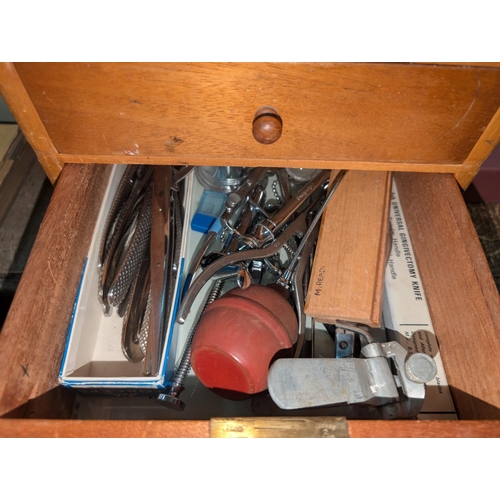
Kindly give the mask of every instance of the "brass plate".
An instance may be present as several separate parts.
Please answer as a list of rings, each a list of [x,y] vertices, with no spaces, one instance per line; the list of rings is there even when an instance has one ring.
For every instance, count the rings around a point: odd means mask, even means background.
[[[343,417],[250,417],[246,418],[234,418],[230,419],[220,418],[214,418],[210,420],[210,437],[223,438],[282,438],[286,437],[295,438],[345,438],[349,437],[347,425],[347,420]]]

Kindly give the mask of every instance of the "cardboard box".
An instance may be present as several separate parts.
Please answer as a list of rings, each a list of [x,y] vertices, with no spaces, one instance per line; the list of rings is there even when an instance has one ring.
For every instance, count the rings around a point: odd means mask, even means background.
[[[109,318],[105,316],[98,298],[98,276],[97,263],[100,241],[106,218],[126,165],[114,165],[97,221],[87,258],[83,266],[82,275],[74,307],[59,376],[60,383],[65,387],[101,389],[105,388],[124,389],[164,389],[173,374],[177,344],[178,325],[174,322],[180,300],[181,286],[185,266],[184,262],[189,224],[184,223],[180,269],[175,283],[176,294],[167,329],[168,332],[162,354],[159,373],[154,376],[143,376],[142,371],[143,362],[135,363],[128,361],[122,352],[121,344],[123,320],[114,308]],[[193,174],[186,178],[186,192],[184,212],[186,221],[190,220],[190,198]]]

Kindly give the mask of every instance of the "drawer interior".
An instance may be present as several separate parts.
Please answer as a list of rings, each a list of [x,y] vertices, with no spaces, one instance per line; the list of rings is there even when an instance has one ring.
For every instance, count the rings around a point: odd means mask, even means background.
[[[93,236],[71,327],[67,336],[78,339],[79,345],[75,346],[72,339],[64,360],[72,355],[80,368],[64,377],[65,384],[71,383],[78,392],[73,417],[81,419],[184,419],[188,420],[207,419],[215,417],[321,415],[367,418],[381,418],[377,411],[366,411],[358,406],[327,408],[316,407],[298,411],[280,410],[267,393],[244,397],[241,401],[223,397],[203,386],[191,368],[180,399],[187,405],[181,413],[161,406],[156,397],[140,391],[133,385],[140,380],[142,364],[127,362],[120,347],[120,334],[123,322],[114,308],[110,317],[104,315],[96,294],[97,272],[96,260],[98,244],[102,236],[103,224],[111,205],[113,192],[108,188]],[[390,270],[385,281],[383,322],[387,327],[368,329],[375,342],[395,340],[408,349],[432,354],[438,368],[438,377],[427,384],[426,400],[419,415],[418,419],[456,419],[456,415],[426,303],[420,289],[420,278],[408,237],[397,189],[393,186],[393,208],[390,212],[393,227],[398,223],[399,230],[392,229],[394,251],[389,255]],[[190,227],[206,188],[200,182],[197,172],[193,172],[186,181],[189,196],[185,205],[184,239],[186,249],[182,266],[184,282],[198,249],[204,240],[204,234]],[[168,352],[168,365],[179,366],[187,339],[194,325],[198,322],[211,288],[209,283],[203,288],[193,304],[184,325],[175,325],[172,342],[177,348]],[[314,322],[314,358],[335,358],[335,343],[321,322]],[[266,200],[278,196],[276,176],[272,174],[267,184]],[[124,166],[114,166],[109,186],[117,186],[119,177],[123,174]],[[115,392],[115,396],[106,395],[111,384],[122,383],[129,388]],[[223,293],[237,287],[235,276],[226,280]],[[306,318],[306,339],[312,339],[312,318]],[[408,277],[407,262],[401,255],[404,247],[410,260],[412,275]],[[94,359],[91,363],[78,362],[79,352]],[[271,283],[275,280],[268,273],[264,275],[264,283]],[[126,396],[132,391],[133,397],[116,397],[118,395]],[[404,235],[403,239],[398,235],[402,230]],[[104,392],[100,397],[97,388]],[[168,387],[160,392],[168,393]],[[423,300],[415,301],[415,293],[418,298]],[[213,248],[220,246],[216,241]],[[169,372],[168,379],[174,374]]]
[[[250,401],[235,402],[220,398],[199,384],[193,376],[188,378],[185,394],[197,392],[199,405],[187,406],[184,412],[167,412],[155,402],[156,395],[121,398],[99,395],[75,395],[74,390],[61,388],[56,381],[83,263],[88,250],[110,172],[110,167],[101,165],[68,165],[64,170],[43,224],[10,314],[0,337],[2,357],[0,405],[2,416],[50,418],[131,419],[153,419],[198,420],[221,416],[243,416],[253,414]],[[495,360],[499,350],[499,313],[498,294],[454,178],[446,174],[397,174],[396,179],[435,329],[458,416],[466,419],[499,418],[500,395],[497,383],[498,375]]]

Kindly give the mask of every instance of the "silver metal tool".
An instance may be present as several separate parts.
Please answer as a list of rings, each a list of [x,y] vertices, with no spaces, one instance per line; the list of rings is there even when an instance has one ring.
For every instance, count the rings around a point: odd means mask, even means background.
[[[118,188],[105,224],[100,246],[98,263],[99,277],[98,295],[105,313],[110,314],[112,305],[118,308],[118,314],[124,318],[122,333],[122,351],[128,360],[134,362],[144,361],[143,374],[150,375],[157,373],[174,295],[179,262],[182,237],[181,182],[195,167],[155,167],[140,165],[127,167]]]
[[[290,199],[286,205],[270,218],[262,223],[258,224],[255,233],[254,237],[251,241],[251,246],[260,247],[273,241],[276,234],[291,218],[295,213],[305,205],[321,186],[328,182],[331,172],[327,170],[320,173],[305,186],[294,196]]]
[[[193,170],[196,166],[184,166],[177,169],[178,168],[173,168],[173,184],[172,188],[178,192],[179,188],[181,181],[185,179]]]
[[[232,266],[247,261],[263,260],[273,256],[281,250],[294,235],[298,235],[302,237],[301,243],[287,271],[287,276],[279,281],[283,286],[288,287],[302,251],[308,240],[329,200],[343,177],[344,171],[338,175],[332,188],[325,201],[315,214],[313,223],[308,224],[309,216],[323,197],[318,197],[280,232],[284,225],[307,200],[312,200],[314,195],[330,177],[331,173],[327,171],[319,175],[305,186],[283,209],[265,223],[257,224],[258,230],[265,228],[265,241],[249,243],[250,250],[241,250],[232,254],[221,257],[207,267],[192,283],[190,288],[185,295],[180,307],[177,321],[183,325],[194,300],[210,277],[217,272],[227,266]],[[245,244],[249,238],[245,236]],[[249,240],[256,240],[251,236]],[[277,236],[273,231],[280,234]],[[251,180],[256,181],[257,177]]]
[[[260,204],[265,200],[265,182],[261,181],[265,178],[260,178],[260,183],[256,186],[248,200],[248,203],[243,211],[239,220],[235,228],[231,228],[232,233],[231,240],[227,248],[227,253],[233,253],[237,251],[239,245],[243,242],[251,228],[257,214],[262,211]],[[227,221],[225,226],[228,227]]]
[[[123,280],[130,285],[134,278],[129,282],[129,265],[121,268],[128,275],[119,277],[120,267],[126,260],[126,253],[130,247],[130,242],[134,240],[134,245],[143,245],[144,230],[147,220],[147,211],[142,211],[143,206],[147,201],[145,193],[152,174],[151,168],[142,165],[135,168],[127,169],[125,178],[120,185],[112,205],[112,210],[108,217],[101,241],[98,267],[99,273],[98,296],[99,300],[103,306],[104,313],[109,315],[111,306],[109,292],[114,282],[115,288],[111,296],[111,302],[118,306],[126,295],[128,288],[122,297],[122,291]],[[136,248],[134,246],[129,255],[130,259],[129,264],[135,267]],[[134,238],[135,230],[140,226],[141,234]],[[141,222],[139,225],[139,214],[141,214]]]
[[[286,204],[292,197],[289,181],[288,175],[285,169],[279,168],[281,169],[277,169],[277,173],[278,179],[281,189],[283,196],[283,203]]]
[[[347,330],[351,332],[357,333],[358,335],[364,339],[366,344],[369,344],[375,342],[372,336],[365,328],[361,328],[357,326],[351,322],[343,321],[337,321],[336,324],[337,329],[342,329]]]
[[[153,175],[153,195],[151,229],[150,257],[151,303],[151,313],[149,318],[148,337],[143,370],[144,375],[150,375],[157,372],[159,361],[161,332],[164,327],[165,285],[168,281],[169,267],[166,261],[166,255],[168,251],[171,234],[171,220],[172,188],[174,183],[172,167],[155,167]]]
[[[196,252],[193,256],[191,263],[186,276],[183,292],[183,297],[188,290],[195,275],[200,266],[202,261],[208,250],[214,241],[217,235],[216,231],[209,231],[204,237],[197,248]]]
[[[295,358],[300,357],[305,339],[306,323],[306,315],[304,311],[305,305],[305,293],[303,283],[303,279],[306,268],[309,266],[311,254],[316,241],[319,228],[317,225],[307,238],[306,244],[301,249],[303,254],[290,277],[290,283],[286,282],[284,284],[285,288],[291,288],[293,298],[297,314],[299,328],[298,337],[294,353]],[[278,283],[282,284],[279,278]]]
[[[298,248],[289,264],[288,268],[284,271],[277,283],[288,288],[288,283],[290,283],[292,273],[297,263],[301,257],[304,246],[309,242],[311,233],[316,230],[316,226],[323,213],[323,212],[344,176],[346,172],[345,170],[339,172],[335,179],[323,204],[315,215],[313,220],[309,226],[306,233],[304,235]]]
[[[262,210],[260,206],[260,201],[264,195],[264,191],[268,177],[271,171],[265,168],[255,168],[246,180],[236,192],[229,194],[225,204],[225,209],[221,215],[220,220],[223,230],[231,234],[232,241],[238,243],[246,239],[245,223],[242,223],[242,219],[248,211],[248,204],[252,207],[250,220],[252,220],[254,215],[255,210]],[[260,190],[258,197],[255,192]],[[260,200],[255,203],[255,199]]]
[[[186,276],[183,292],[183,297],[190,286],[193,279],[212,245],[216,242],[217,237],[222,231],[222,226],[219,218],[212,225],[200,243],[193,257]],[[237,223],[236,228],[237,233],[245,233],[250,225],[253,219],[255,211],[251,206],[249,209],[243,211]],[[226,239],[224,253],[226,254],[235,252],[238,248],[238,238],[233,234]],[[264,193],[264,186],[262,185],[255,189],[253,196],[251,201],[255,200],[257,202],[261,199]],[[220,251],[216,256],[221,254]]]
[[[435,377],[437,370],[434,360],[430,357],[420,353],[409,356],[407,351],[398,343],[393,341],[385,343],[369,343],[361,349],[362,358],[305,359],[279,359],[272,364],[268,377],[269,394],[279,408],[289,410],[331,406],[360,404],[376,407],[385,407],[386,418],[408,418],[416,416],[421,410],[425,394],[425,383],[430,381]],[[393,375],[389,360],[393,361],[397,373]]]
[[[227,221],[228,215],[247,201],[251,193],[268,174],[268,169],[264,168],[255,168],[250,174],[248,178],[242,183],[238,190],[228,195],[225,205],[226,209],[221,218],[223,221]]]
[[[168,408],[181,411],[185,408],[185,403],[179,399],[179,396],[184,389],[185,380],[191,368],[191,364],[190,360],[191,354],[191,345],[203,313],[205,309],[221,295],[224,284],[227,278],[223,278],[215,281],[208,297],[202,309],[199,313],[197,320],[191,329],[186,341],[181,360],[175,371],[170,390],[167,393],[158,395],[159,402]]]
[[[175,187],[174,169],[170,167],[156,167],[153,180],[154,192],[153,217],[151,235],[151,261],[150,265],[151,279],[151,310],[147,334],[147,341],[143,371],[144,375],[155,375],[158,371],[161,359],[161,354],[167,333],[170,314],[175,294],[175,288],[180,258],[180,250],[182,238],[182,223],[181,202],[178,190]]]
[[[180,270],[181,252],[182,238],[183,228],[182,203],[179,191],[173,190],[173,196],[172,219],[171,217],[172,226],[170,244],[170,248],[166,257],[166,262],[171,272],[164,277],[168,280],[164,287],[167,293],[165,301],[166,301],[164,312],[164,322],[165,328],[162,329],[160,345],[163,349],[167,334],[167,327],[174,304],[174,299],[176,292],[176,282]]]
[[[252,276],[246,264],[244,263],[240,263],[236,281],[239,288],[246,289],[252,284]]]
[[[251,168],[237,167],[211,167],[201,166],[196,168],[196,176],[199,182],[207,189],[225,193],[230,193],[236,191],[252,170]]]
[[[122,333],[122,351],[128,360],[136,363],[143,360],[145,352],[143,348],[145,344],[141,334],[144,324],[149,324],[149,315],[147,309],[147,302],[150,295],[150,265],[149,252],[146,252],[144,260],[142,264],[137,278],[134,284],[131,288],[131,299],[125,312]]]
[[[144,359],[146,355],[147,349],[147,345],[149,338],[149,334],[150,320],[152,303],[151,286],[149,287],[149,291],[145,290],[144,296],[146,299],[146,306],[142,308],[143,312],[142,320],[138,334],[138,343]],[[150,285],[150,279],[148,284]]]
[[[272,256],[278,252],[287,242],[292,237],[297,234],[302,235],[306,233],[308,225],[307,222],[309,214],[309,210],[305,210],[291,223],[290,223],[272,243],[266,247],[239,251],[229,255],[223,256],[211,264],[192,282],[191,286],[184,297],[180,306],[177,320],[180,324],[184,323],[187,316],[196,297],[203,287],[214,274],[228,266],[233,266],[246,261],[262,260]]]
[[[107,303],[116,307],[122,302],[126,295],[138,272],[149,242],[151,227],[151,214],[152,186],[149,185],[144,196],[144,201],[137,216],[136,222],[130,235],[126,233],[127,243],[119,261],[115,275],[109,284],[105,289],[107,293]]]
[[[98,269],[101,271],[104,263],[105,255],[108,253],[111,240],[115,227],[120,224],[120,218],[126,214],[122,215],[124,207],[131,193],[135,176],[139,167],[138,165],[129,165],[126,170],[121,180],[114,198],[109,212],[107,216],[99,250],[98,263]]]
[[[355,344],[356,340],[355,333],[351,331],[338,328],[336,328],[335,338],[336,346],[335,345],[336,353],[336,358],[350,358],[354,357]]]

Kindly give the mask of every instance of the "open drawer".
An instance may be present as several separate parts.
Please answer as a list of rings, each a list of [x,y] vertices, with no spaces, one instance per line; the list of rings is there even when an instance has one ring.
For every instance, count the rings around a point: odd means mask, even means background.
[[[471,64],[401,64],[291,63],[287,64],[233,63],[63,64],[4,63],[0,65],[0,90],[48,175],[57,186],[0,338],[0,416],[1,435],[63,435],[210,436],[214,431],[209,420],[122,421],[118,422],[71,420],[75,392],[59,387],[57,379],[79,280],[110,173],[106,164],[204,165],[292,167],[394,171],[445,368],[459,421],[348,421],[346,428],[350,436],[455,436],[500,435],[500,299],[458,186],[467,187],[500,139],[500,68],[497,63]],[[280,138],[272,143],[259,143],[254,134],[255,114],[263,106],[273,107],[281,119]],[[278,420],[274,428],[287,427]]]
[[[211,420],[108,421],[71,419],[76,393],[58,386],[58,374],[81,272],[110,173],[110,167],[92,164],[82,165],[69,164],[63,170],[0,338],[0,416],[0,435],[90,436],[183,436],[236,435],[230,422],[220,422],[215,414]],[[284,435],[294,435],[298,432],[314,435],[321,434],[321,429],[337,427],[350,436],[500,436],[500,372],[497,361],[500,350],[500,305],[499,296],[455,179],[449,174],[397,173],[395,177],[424,287],[459,421],[369,421],[351,420],[339,422],[335,419],[298,419],[300,431],[285,419],[275,417],[272,426]],[[259,423],[253,423],[254,435],[258,434]]]

